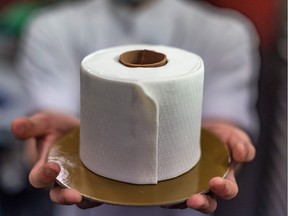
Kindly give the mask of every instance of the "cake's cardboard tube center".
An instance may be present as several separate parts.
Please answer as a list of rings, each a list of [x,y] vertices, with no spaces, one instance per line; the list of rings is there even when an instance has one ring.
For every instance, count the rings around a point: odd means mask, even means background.
[[[165,54],[149,50],[134,50],[130,51],[127,51],[120,55],[119,60],[123,65],[130,67],[159,67],[164,65],[167,63],[167,59]]]

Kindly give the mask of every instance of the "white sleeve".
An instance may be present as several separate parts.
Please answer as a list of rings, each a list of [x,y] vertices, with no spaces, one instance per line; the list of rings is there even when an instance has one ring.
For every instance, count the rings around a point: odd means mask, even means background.
[[[223,119],[234,123],[252,133],[257,133],[258,120],[256,112],[256,101],[259,59],[258,38],[253,28],[247,24],[232,21],[222,32],[216,31],[209,45],[215,47],[208,49],[210,53],[206,53],[204,61],[205,67],[205,77],[203,111],[203,119]]]
[[[74,57],[73,44],[70,38],[61,26],[66,24],[65,23],[57,24],[60,26],[55,25],[57,17],[45,16],[46,15],[34,18],[23,36],[23,40],[21,44],[18,60],[16,65],[18,73],[22,79],[27,90],[28,95],[31,100],[29,105],[30,107],[30,111],[45,110],[55,110],[72,114],[79,114],[79,69],[80,61]]]

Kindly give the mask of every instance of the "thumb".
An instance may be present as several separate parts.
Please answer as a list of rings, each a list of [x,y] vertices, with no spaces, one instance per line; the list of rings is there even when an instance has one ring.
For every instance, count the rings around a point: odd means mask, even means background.
[[[57,163],[51,162],[45,163],[41,161],[37,162],[29,174],[29,180],[31,184],[32,185],[36,188],[42,188],[47,186],[53,183],[58,175],[60,171],[60,167]]]

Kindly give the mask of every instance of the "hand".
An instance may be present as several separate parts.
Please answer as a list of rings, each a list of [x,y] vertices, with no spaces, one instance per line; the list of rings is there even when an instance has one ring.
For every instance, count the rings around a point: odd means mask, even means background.
[[[33,138],[36,142],[39,155],[37,163],[34,166],[30,173],[29,178],[32,185],[37,188],[45,187],[55,182],[55,180],[60,171],[60,167],[55,163],[52,162],[46,163],[47,154],[50,148],[56,140],[74,128],[79,127],[79,120],[70,116],[66,116],[61,114],[49,113],[39,113],[29,118],[19,118],[14,120],[12,124],[12,131],[15,136],[21,140],[25,140]],[[242,131],[231,124],[217,121],[204,122],[202,126],[218,137],[226,144],[231,153],[232,159],[236,162],[247,162],[252,160],[255,156],[255,150],[248,136]],[[81,194],[77,191],[73,189],[65,189],[56,185],[51,189],[50,196],[55,203],[70,205],[68,204],[77,204],[79,207],[84,208],[94,207],[100,205],[100,203],[91,202],[82,198]],[[224,199],[231,199],[237,195],[238,189],[234,174],[234,167],[232,164],[226,179],[219,177],[212,178],[209,183],[210,189],[214,194]],[[217,203],[213,196],[196,194],[190,197],[187,201],[185,206],[207,213],[215,211]]]
[[[238,186],[236,182],[235,175],[235,165],[253,160],[256,152],[254,146],[253,146],[249,137],[246,133],[232,124],[226,122],[220,121],[207,121],[202,123],[203,128],[209,131],[216,136],[228,147],[232,161],[229,172],[225,179],[221,177],[216,177],[212,178],[209,182],[209,187],[211,192],[207,194],[200,194],[192,195],[186,202],[187,207],[195,209],[204,213],[211,213],[215,211],[217,207],[217,202],[214,195],[227,200],[234,198],[238,192]]]
[[[31,140],[35,141],[38,152],[38,158],[31,171],[29,177],[30,183],[37,188],[42,188],[50,185],[54,183],[60,171],[60,166],[56,163],[46,161],[49,150],[56,140],[61,137],[66,133],[79,126],[80,123],[78,118],[57,113],[44,112],[33,115],[29,118],[24,117],[15,119],[12,123],[11,129],[15,137],[22,140]],[[62,188],[55,184],[50,191],[51,200],[56,203],[63,204],[76,204],[80,207],[83,208],[95,206],[100,204],[91,203],[87,200],[83,199],[80,193],[73,189]]]

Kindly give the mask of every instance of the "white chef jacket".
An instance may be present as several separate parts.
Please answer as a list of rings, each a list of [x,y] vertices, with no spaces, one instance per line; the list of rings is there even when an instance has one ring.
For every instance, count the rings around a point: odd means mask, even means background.
[[[158,44],[177,47],[198,54],[204,60],[205,72],[202,119],[220,119],[233,122],[244,128],[253,132],[257,126],[257,121],[255,113],[255,100],[258,57],[258,41],[252,25],[244,18],[235,12],[217,9],[211,6],[177,0],[155,0],[140,8],[132,8],[116,5],[108,0],[92,0],[60,6],[42,13],[32,20],[24,35],[18,62],[18,71],[26,85],[27,90],[31,98],[31,110],[56,110],[78,115],[80,103],[79,80],[79,71],[81,60],[89,53],[105,48],[119,45],[144,43],[149,44]],[[145,215],[194,215],[192,210],[169,210],[158,207],[140,209],[138,208],[111,206],[106,205],[85,212],[95,212],[95,215],[142,215],[138,212],[146,212]],[[75,209],[68,215],[78,215]]]

